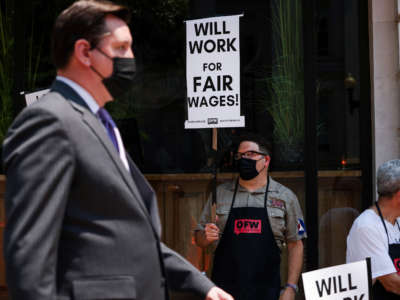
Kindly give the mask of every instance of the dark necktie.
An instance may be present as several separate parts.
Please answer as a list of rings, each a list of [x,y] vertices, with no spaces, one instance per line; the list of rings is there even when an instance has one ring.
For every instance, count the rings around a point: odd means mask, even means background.
[[[117,139],[115,133],[114,128],[116,128],[116,124],[115,124],[107,110],[101,107],[98,111],[97,114],[100,119],[105,127],[111,140],[118,152],[119,152],[119,149]]]

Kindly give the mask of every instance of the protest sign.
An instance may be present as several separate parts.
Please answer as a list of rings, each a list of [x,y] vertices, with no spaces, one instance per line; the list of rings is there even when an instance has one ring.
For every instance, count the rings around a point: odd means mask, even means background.
[[[305,297],[308,300],[370,300],[370,295],[371,281],[370,272],[369,259],[362,261],[330,267],[304,273],[302,275]]]
[[[39,100],[39,98],[40,98],[44,95],[50,91],[50,89],[45,89],[29,93],[21,92],[21,95],[24,95],[26,103],[27,107],[28,106]]]
[[[207,128],[230,127],[244,127],[245,123],[244,116],[240,116],[240,62],[239,39],[239,19],[241,15],[209,18],[186,21],[187,54],[187,68],[186,72],[187,86],[187,100],[188,120],[185,121],[185,128]]]

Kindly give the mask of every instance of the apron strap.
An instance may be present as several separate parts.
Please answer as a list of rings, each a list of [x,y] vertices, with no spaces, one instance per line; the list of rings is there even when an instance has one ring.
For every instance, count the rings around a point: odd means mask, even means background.
[[[267,202],[269,189],[270,180],[270,178],[268,175],[267,179],[267,183],[265,192],[264,203],[264,207],[266,210],[267,206]]]
[[[381,212],[381,210],[379,206],[377,201],[376,200],[375,204],[377,208],[378,212],[382,222],[387,235],[388,240],[388,244],[390,244],[389,239],[388,231],[384,220],[383,216]]]
[[[232,209],[235,201],[237,190],[238,190],[239,180],[239,176],[236,181],[234,192],[233,197],[231,203],[230,212]]]

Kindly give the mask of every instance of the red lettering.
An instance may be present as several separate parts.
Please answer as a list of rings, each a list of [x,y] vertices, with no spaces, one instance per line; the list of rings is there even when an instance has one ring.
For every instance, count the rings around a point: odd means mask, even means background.
[[[397,271],[397,275],[398,273],[400,276],[400,258],[396,258],[394,261],[395,266]]]
[[[234,233],[238,235],[242,233],[250,233],[261,234],[261,229],[262,225],[261,220],[247,219],[237,219],[239,220],[235,220],[234,227]]]

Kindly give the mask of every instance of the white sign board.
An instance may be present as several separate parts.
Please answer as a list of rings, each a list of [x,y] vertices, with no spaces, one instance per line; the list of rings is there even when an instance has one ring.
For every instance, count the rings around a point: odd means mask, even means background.
[[[369,300],[369,276],[367,260],[326,268],[304,273],[302,275],[305,297],[308,300]]]
[[[39,98],[40,98],[44,95],[50,91],[50,89],[43,89],[45,90],[40,90],[35,92],[29,93],[21,93],[24,94],[26,103],[27,105],[28,106],[39,100]]]
[[[235,127],[245,127],[245,121],[244,116],[240,116],[240,77],[239,20],[242,15],[233,15],[235,16],[216,17],[186,21],[186,34],[187,42],[186,46],[187,66],[186,72],[187,86],[187,102],[188,118],[185,122],[185,129],[202,128]]]

